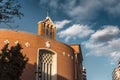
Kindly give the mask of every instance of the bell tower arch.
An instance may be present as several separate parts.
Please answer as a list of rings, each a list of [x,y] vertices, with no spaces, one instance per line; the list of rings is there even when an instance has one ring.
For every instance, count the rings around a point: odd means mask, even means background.
[[[44,37],[52,39],[54,39],[55,41],[56,37],[56,27],[53,22],[50,18],[50,17],[47,16],[45,20],[38,22],[38,35]]]

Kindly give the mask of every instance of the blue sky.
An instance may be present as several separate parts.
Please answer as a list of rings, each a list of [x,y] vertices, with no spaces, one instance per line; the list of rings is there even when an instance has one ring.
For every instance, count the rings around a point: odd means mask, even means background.
[[[57,29],[57,40],[60,41],[70,44],[77,44],[75,43],[81,44],[82,49],[82,53],[84,58],[83,64],[87,70],[87,79],[90,80],[112,80],[112,72],[115,67],[117,67],[117,62],[120,57],[120,8],[120,1],[118,0],[21,0],[21,4],[22,6],[21,11],[23,12],[24,16],[21,20],[17,19],[16,19],[15,23],[9,23],[14,26],[20,25],[18,26],[20,27],[14,29],[26,31],[31,32],[36,34],[37,32],[37,23],[41,20],[45,19],[46,15],[46,10],[48,9],[49,16],[50,16],[53,21],[56,25]],[[2,27],[0,28],[9,28],[5,25],[1,23]]]

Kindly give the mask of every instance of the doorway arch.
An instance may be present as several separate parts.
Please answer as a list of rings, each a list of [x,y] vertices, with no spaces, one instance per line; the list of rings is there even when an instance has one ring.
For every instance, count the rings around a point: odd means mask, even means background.
[[[57,80],[57,53],[54,51],[50,49],[44,48],[40,48],[38,49],[37,62],[37,73],[36,80]]]

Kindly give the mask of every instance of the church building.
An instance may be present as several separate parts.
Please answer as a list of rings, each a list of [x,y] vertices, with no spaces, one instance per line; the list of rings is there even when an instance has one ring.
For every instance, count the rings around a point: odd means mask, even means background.
[[[33,34],[28,32],[12,30],[4,29],[0,29],[0,50],[4,45],[4,44],[9,42],[11,47],[17,43],[19,43],[21,44],[23,49],[22,52],[25,55],[29,58],[29,60],[25,68],[21,77],[21,80],[86,80],[86,71],[82,64],[83,60],[82,52],[81,49],[80,44],[73,44],[71,45],[60,42],[56,40],[56,27],[50,17],[46,17],[46,19],[42,21],[38,22],[38,34]]]

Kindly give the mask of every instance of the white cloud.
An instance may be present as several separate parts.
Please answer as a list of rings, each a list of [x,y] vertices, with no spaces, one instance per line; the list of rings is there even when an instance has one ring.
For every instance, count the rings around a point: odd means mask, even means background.
[[[60,32],[58,34],[60,38],[65,38],[65,41],[69,41],[67,40],[71,39],[84,38],[88,36],[95,31],[93,31],[93,30],[89,28],[90,27],[86,25],[74,24],[75,25],[71,26],[68,28],[64,30],[63,30]]]
[[[60,21],[56,21],[55,24],[57,29],[62,29],[66,24],[70,23],[70,20],[64,20]]]
[[[72,17],[70,18],[77,21],[75,22],[81,22],[83,19],[83,21],[86,20],[90,20],[96,18],[96,15],[99,15],[97,14],[96,13],[101,9],[102,5],[100,2],[101,1],[95,0],[80,0],[82,1],[78,0],[74,0],[70,1],[69,0],[65,0],[64,3],[60,3],[60,1],[57,7],[53,7],[56,8],[58,11],[58,8],[62,9],[62,13],[63,12],[67,14],[67,16]]]
[[[40,4],[45,5],[46,5],[53,11],[51,12],[55,12],[59,11],[59,15],[61,11],[61,13],[66,13],[67,15],[68,16],[77,21],[78,22],[84,21],[91,20],[95,19],[98,15],[102,15],[99,13],[102,11],[104,11],[104,13],[109,14],[113,16],[119,16],[120,14],[120,1],[118,0],[70,0],[72,1],[67,0],[61,1],[63,0],[52,0],[48,1],[44,0],[40,0]]]
[[[50,0],[49,3],[51,7],[55,8],[59,7],[58,6],[59,1],[57,0]]]
[[[114,15],[115,16],[119,16],[120,14],[120,9],[119,11],[120,7],[120,1],[118,0],[113,0],[107,1],[109,0],[103,0],[103,3],[105,8],[104,9],[110,14]],[[106,5],[106,6],[105,7],[105,5]]]
[[[120,29],[116,26],[107,26],[105,27],[104,25],[104,28],[100,30],[98,30],[93,34],[91,36],[89,40],[82,43],[85,47],[85,48],[89,50],[89,52],[87,52],[87,57],[88,55],[101,56],[106,56],[112,58],[112,60],[118,60],[119,57],[120,59],[120,39],[119,37],[120,33]]]
[[[99,11],[98,10],[102,7],[101,3],[97,0],[83,0],[85,1],[80,1],[82,2],[77,4],[80,4],[76,6],[76,3],[75,2],[71,2],[66,5],[63,6],[65,7],[69,6],[70,7],[65,10],[67,14],[71,16],[71,17],[78,18],[80,19],[78,20],[85,20],[83,19],[87,20],[85,19],[91,19],[95,18],[97,14],[95,13]]]
[[[48,4],[48,7],[52,8],[50,9],[54,11],[62,10],[60,11],[65,13],[72,18],[75,19],[79,20],[79,22],[82,20],[90,20],[96,18],[99,14],[101,10],[104,10],[105,13],[110,14],[117,16],[118,15],[119,17],[120,13],[120,9],[119,11],[120,7],[120,3],[119,0],[70,0],[72,1],[66,0],[63,1],[59,0],[52,0],[50,1],[40,0],[40,4]]]
[[[74,2],[72,2],[66,3],[68,4],[63,6],[68,9],[64,10],[66,11],[66,13],[72,17],[80,18],[78,19],[81,20],[85,20],[83,19],[87,20],[88,18],[88,20],[93,19],[97,17],[98,14],[99,16],[99,12],[102,10],[104,10],[104,12],[108,14],[112,14],[114,16],[119,16],[120,14],[120,9],[119,11],[120,7],[120,1],[116,0],[81,0],[80,4],[79,2],[78,4],[80,5],[76,5],[75,1],[76,1],[78,0],[74,0]],[[69,8],[66,7],[69,6]]]
[[[101,30],[96,31],[93,35],[92,33],[90,40],[91,39],[98,42],[100,41],[101,42],[107,41],[112,39],[118,36],[120,32],[119,28],[117,26],[107,25],[108,26],[103,26],[105,27]]]

